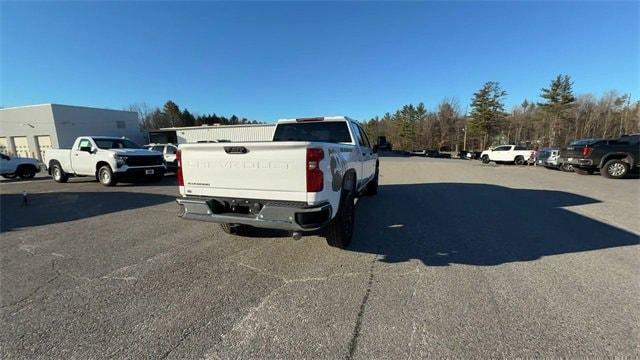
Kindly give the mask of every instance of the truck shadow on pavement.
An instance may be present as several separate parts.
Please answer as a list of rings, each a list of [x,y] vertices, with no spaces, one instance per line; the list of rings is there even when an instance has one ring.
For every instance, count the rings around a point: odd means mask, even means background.
[[[61,192],[57,193],[36,193],[28,195],[28,202],[25,206],[22,194],[0,194],[0,232],[4,232],[19,228],[52,224],[82,219],[111,213],[156,205],[169,202],[175,201],[175,196],[129,192]]]
[[[383,262],[394,263],[417,259],[429,266],[444,266],[455,264],[490,266],[513,262],[530,261],[546,256],[596,250],[638,244],[640,239],[637,235],[570,211],[562,207],[599,203],[594,199],[569,193],[557,191],[514,189],[495,185],[448,183],[432,183],[428,184],[381,185],[377,196],[360,198],[357,206],[355,234],[349,250],[380,255]]]

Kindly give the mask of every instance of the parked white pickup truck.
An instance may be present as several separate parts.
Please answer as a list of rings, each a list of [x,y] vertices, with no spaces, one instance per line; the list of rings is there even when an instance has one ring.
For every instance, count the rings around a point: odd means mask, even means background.
[[[348,246],[352,237],[354,225],[354,199],[361,194],[375,195],[378,188],[378,157],[362,128],[352,119],[340,116],[280,120],[277,124],[272,142],[243,142],[180,144],[178,154],[178,183],[181,197],[176,200],[180,206],[182,218],[220,223],[224,232],[240,234],[248,226],[289,230],[297,240],[305,232],[323,230],[329,244],[341,248]]]
[[[482,152],[480,158],[481,161],[486,164],[492,161],[498,163],[503,162],[514,163],[517,165],[522,165],[526,163],[531,156],[533,151],[526,148],[526,146],[516,145],[501,145]]]
[[[41,172],[41,163],[36,159],[31,158],[11,157],[4,154],[0,154],[0,175],[5,178],[11,179],[17,176],[23,179],[29,179],[34,177],[36,173]]]
[[[125,138],[98,136],[81,136],[76,139],[71,149],[54,149],[46,150],[44,154],[44,161],[50,174],[56,182],[66,182],[70,176],[93,176],[105,186],[115,185],[119,181],[133,181],[146,178],[153,180],[161,180],[165,171],[164,161],[161,153],[144,149],[130,140]]]

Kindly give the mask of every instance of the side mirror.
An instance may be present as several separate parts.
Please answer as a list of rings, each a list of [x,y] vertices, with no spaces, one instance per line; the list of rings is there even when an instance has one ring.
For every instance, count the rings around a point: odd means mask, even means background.
[[[374,145],[372,149],[373,151],[373,153],[378,153],[379,145]]]

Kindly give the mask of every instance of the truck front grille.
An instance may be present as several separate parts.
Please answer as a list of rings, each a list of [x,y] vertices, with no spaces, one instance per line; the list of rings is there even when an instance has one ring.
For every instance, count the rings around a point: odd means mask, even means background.
[[[131,166],[157,166],[163,164],[163,160],[162,156],[128,156],[126,161],[126,165]]]

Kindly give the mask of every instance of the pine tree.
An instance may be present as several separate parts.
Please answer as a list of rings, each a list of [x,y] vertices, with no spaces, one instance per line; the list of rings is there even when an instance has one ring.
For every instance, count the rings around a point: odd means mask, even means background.
[[[195,122],[195,118],[186,108],[182,111],[181,115],[181,119],[183,126],[194,126],[196,121]]]
[[[549,124],[549,145],[558,145],[561,132],[566,132],[568,119],[568,113],[576,99],[572,90],[573,82],[570,76],[559,74],[556,78],[551,81],[549,88],[543,88],[540,95],[545,101],[538,104],[546,114],[546,123]]]
[[[489,139],[498,128],[503,121],[505,117],[503,98],[508,93],[501,89],[498,82],[489,81],[483,85],[483,87],[474,94],[471,105],[472,109],[468,126],[468,130],[471,135],[477,136],[482,136],[483,141],[481,147],[485,147]]]
[[[182,126],[182,114],[177,104],[170,100],[165,103],[163,107],[163,113],[170,123],[172,127],[178,126]]]
[[[398,135],[400,142],[400,148],[407,150],[411,150],[415,145],[416,136],[417,110],[412,104],[404,105],[402,109],[398,111],[394,114],[396,132]],[[420,105],[424,110],[424,105],[420,103]]]

